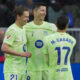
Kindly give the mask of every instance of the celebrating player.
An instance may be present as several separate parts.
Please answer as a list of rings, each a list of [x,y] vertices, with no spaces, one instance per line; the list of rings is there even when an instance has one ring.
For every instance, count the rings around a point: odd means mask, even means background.
[[[51,35],[44,38],[44,47],[45,49],[43,53],[44,53],[44,54],[49,56],[47,62],[49,67],[48,76],[48,80],[73,80],[73,79],[70,63],[70,57],[74,47],[76,43],[76,41],[73,37],[66,33],[66,30],[68,27],[69,20],[68,19],[66,16],[60,16],[57,21],[57,29],[58,27],[57,33],[55,33]]]
[[[26,45],[27,42],[24,29],[23,30],[23,25],[25,25],[29,18],[29,13],[28,9],[22,6],[18,6],[17,8],[16,6],[15,12],[14,10],[15,14],[16,20],[14,24],[11,25],[8,29],[5,35],[4,41],[2,45],[2,52],[3,50],[6,54],[6,59],[4,65],[4,70],[5,80],[26,80],[26,75],[25,71],[26,67],[25,69],[26,65],[26,57],[30,58],[31,57],[31,53],[29,52],[27,52]]]
[[[45,21],[44,20],[44,19],[46,15],[46,5],[42,3],[36,3],[33,8],[34,18],[35,19],[31,22],[30,22],[26,25],[25,26],[26,33],[27,37],[28,43],[27,42],[28,50],[32,53],[32,57],[28,59],[27,67],[26,65],[28,71],[27,74],[28,78],[27,76],[27,80],[42,80],[42,78],[45,80],[47,80],[47,76],[46,75],[47,71],[46,71],[48,67],[46,63],[46,61],[45,57],[43,53],[44,48],[42,47],[44,46],[43,39],[44,37],[55,32],[56,32],[57,29],[55,25],[47,22]]]

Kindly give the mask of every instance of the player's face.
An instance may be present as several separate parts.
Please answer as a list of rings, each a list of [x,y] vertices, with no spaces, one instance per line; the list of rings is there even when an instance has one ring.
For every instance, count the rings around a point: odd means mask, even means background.
[[[40,6],[40,8],[39,9],[35,11],[35,17],[36,17],[41,20],[44,20],[46,15],[46,6]]]
[[[24,25],[28,22],[29,18],[29,12],[28,11],[24,11],[23,14],[20,19],[20,23],[23,25]]]

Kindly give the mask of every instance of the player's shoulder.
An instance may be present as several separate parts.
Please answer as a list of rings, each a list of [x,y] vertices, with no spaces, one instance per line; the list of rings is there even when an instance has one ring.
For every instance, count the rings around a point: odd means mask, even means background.
[[[45,37],[45,39],[50,39],[56,36],[56,33],[52,34],[51,34]]]
[[[56,33],[52,34],[51,34],[45,37],[44,39],[44,43],[50,43],[53,39],[55,35],[54,34]]]
[[[49,23],[51,22],[44,21],[44,23],[50,26],[52,26],[56,27],[57,26],[53,23]]]
[[[27,25],[32,25],[33,23],[33,21],[31,21],[26,24]]]
[[[57,28],[55,24],[53,23],[52,23],[45,21],[45,22],[53,31],[57,31]]]
[[[67,34],[71,40],[72,39],[76,44],[76,39],[74,37],[67,33]]]
[[[26,28],[31,27],[33,25],[33,21],[31,21],[27,23],[22,27]]]
[[[7,32],[15,32],[16,30],[15,26],[16,26],[14,22],[12,25],[11,25],[7,28]]]

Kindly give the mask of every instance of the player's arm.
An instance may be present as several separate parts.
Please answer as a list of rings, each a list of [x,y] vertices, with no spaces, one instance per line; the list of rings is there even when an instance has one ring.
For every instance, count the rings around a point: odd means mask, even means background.
[[[12,49],[11,48],[11,47],[16,39],[17,38],[16,35],[16,31],[15,30],[11,28],[10,30],[10,28],[6,31],[4,40],[2,46],[1,50],[6,53],[17,56],[27,57],[31,57],[31,53],[28,52],[22,53],[15,51]]]
[[[26,52],[22,53],[15,51],[11,49],[9,44],[5,43],[3,43],[2,46],[1,50],[6,53],[17,56],[25,57],[29,57],[27,58],[31,57],[31,53],[30,52]]]

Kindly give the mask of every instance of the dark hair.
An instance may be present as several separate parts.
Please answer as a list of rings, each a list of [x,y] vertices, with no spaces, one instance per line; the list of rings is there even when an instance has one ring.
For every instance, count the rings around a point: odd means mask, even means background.
[[[29,9],[23,6],[17,6],[14,10],[14,16],[16,17],[18,14],[19,16],[23,15],[24,10],[25,11],[29,11]]]
[[[14,0],[7,0],[7,3],[6,4],[9,9],[9,10],[13,11],[15,7],[16,3],[16,1]]]
[[[63,30],[65,29],[67,24],[68,24],[69,20],[69,18],[67,16],[63,15],[61,16],[57,19],[57,25],[58,29]]]
[[[46,6],[46,3],[44,3],[38,2],[40,3],[35,3],[33,7],[33,11],[35,9],[39,9],[41,5],[42,6]]]

